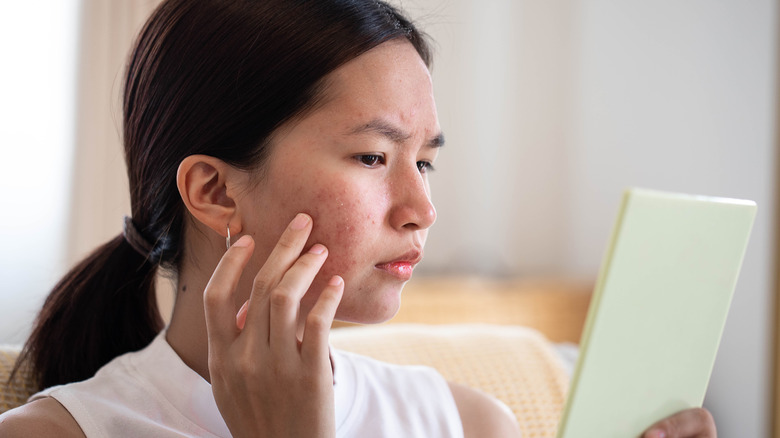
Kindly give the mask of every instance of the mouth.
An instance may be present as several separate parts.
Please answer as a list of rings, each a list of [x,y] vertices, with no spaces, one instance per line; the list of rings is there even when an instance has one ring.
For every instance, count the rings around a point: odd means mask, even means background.
[[[414,268],[422,259],[422,252],[419,250],[413,250],[393,260],[378,264],[374,267],[390,275],[403,281],[408,281],[412,276]]]

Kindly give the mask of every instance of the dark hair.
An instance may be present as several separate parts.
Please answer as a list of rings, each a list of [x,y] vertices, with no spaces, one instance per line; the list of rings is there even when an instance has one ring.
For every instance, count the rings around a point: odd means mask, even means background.
[[[124,146],[129,178],[133,227],[152,247],[148,254],[140,254],[120,235],[100,247],[67,274],[48,296],[14,371],[28,360],[39,389],[89,378],[113,357],[145,347],[162,328],[154,291],[154,281],[158,266],[175,271],[181,259],[186,211],[176,186],[176,172],[181,160],[190,155],[203,153],[244,169],[260,168],[267,150],[268,140],[275,129],[313,107],[324,89],[326,74],[387,40],[406,38],[429,66],[431,53],[423,35],[393,7],[377,0],[167,0],[156,9],[141,32],[129,60],[124,91]]]

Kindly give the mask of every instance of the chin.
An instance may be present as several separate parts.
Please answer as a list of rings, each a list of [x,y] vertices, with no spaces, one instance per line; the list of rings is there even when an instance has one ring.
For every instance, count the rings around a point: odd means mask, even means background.
[[[389,287],[380,292],[375,290],[370,293],[370,298],[360,292],[352,296],[356,299],[343,300],[338,309],[335,318],[340,321],[361,324],[377,324],[389,321],[396,315],[400,307],[401,287]]]

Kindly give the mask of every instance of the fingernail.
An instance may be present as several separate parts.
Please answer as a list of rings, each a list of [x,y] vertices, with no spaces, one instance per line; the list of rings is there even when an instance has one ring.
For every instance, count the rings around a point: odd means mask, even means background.
[[[236,323],[237,327],[239,330],[243,330],[246,320],[246,313],[248,306],[248,300],[244,302],[244,303],[237,313],[236,316]]]
[[[342,284],[343,283],[343,279],[340,276],[336,275],[330,278],[328,285],[329,284],[331,286],[338,286]]]
[[[247,247],[249,246],[251,241],[251,237],[248,235],[244,235],[235,242],[232,246],[235,247]]]
[[[305,228],[308,224],[310,219],[308,215],[299,212],[290,224],[290,228],[294,230],[301,230]]]
[[[666,438],[666,434],[663,430],[657,429],[653,429],[648,432],[645,436],[645,438]]]
[[[318,254],[322,254],[324,253],[326,249],[323,245],[319,244],[315,244],[310,248],[309,253]]]

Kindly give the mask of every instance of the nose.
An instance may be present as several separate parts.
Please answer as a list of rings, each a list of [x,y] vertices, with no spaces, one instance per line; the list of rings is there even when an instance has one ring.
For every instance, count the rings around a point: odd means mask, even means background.
[[[436,220],[436,211],[430,199],[430,189],[426,178],[417,169],[415,164],[413,173],[406,173],[393,181],[391,190],[393,198],[393,204],[390,214],[391,226],[396,229],[424,230],[430,227]]]

